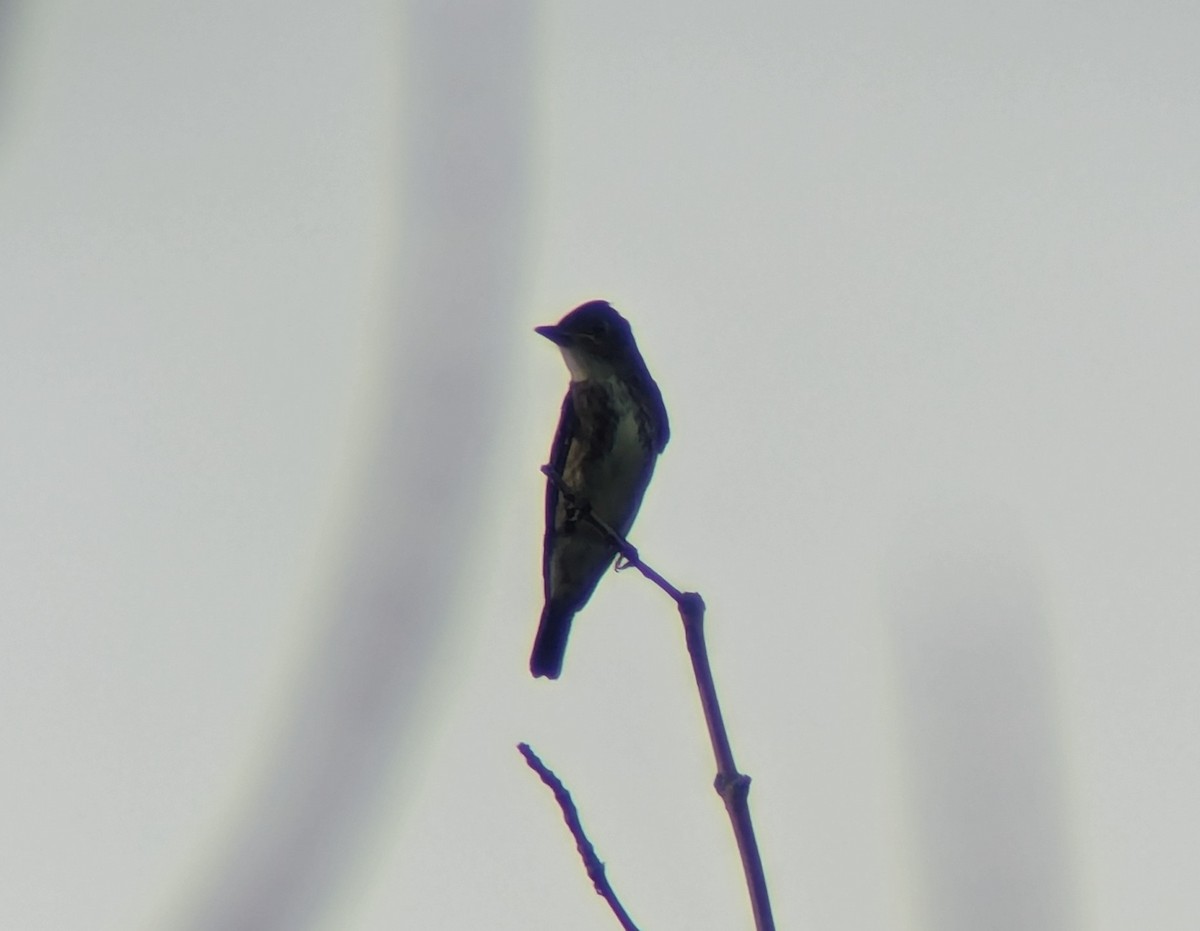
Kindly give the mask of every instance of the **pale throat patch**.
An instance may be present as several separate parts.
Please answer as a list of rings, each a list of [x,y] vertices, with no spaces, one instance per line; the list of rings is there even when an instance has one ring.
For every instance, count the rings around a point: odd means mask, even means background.
[[[560,346],[560,350],[569,371],[571,381],[585,381],[589,379],[591,373],[587,370],[582,356],[569,348]]]

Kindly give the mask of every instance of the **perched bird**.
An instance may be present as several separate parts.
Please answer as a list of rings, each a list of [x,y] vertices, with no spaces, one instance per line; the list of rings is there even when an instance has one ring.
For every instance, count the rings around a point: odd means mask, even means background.
[[[668,420],[662,397],[637,348],[629,323],[605,301],[593,300],[574,309],[555,325],[538,327],[535,331],[559,346],[571,377],[551,451],[549,466],[593,513],[620,535],[626,535],[635,518],[658,457],[669,440]],[[569,506],[553,481],[547,481],[543,566],[545,601],[529,664],[534,677],[559,677],[573,617],[583,608],[618,551],[578,508]]]

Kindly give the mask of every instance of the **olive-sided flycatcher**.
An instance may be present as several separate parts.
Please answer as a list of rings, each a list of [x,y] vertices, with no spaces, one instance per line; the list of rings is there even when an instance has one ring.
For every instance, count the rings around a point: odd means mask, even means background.
[[[662,397],[637,348],[629,323],[606,302],[595,300],[575,308],[557,324],[535,328],[560,348],[571,377],[550,455],[550,465],[571,492],[583,500],[600,519],[624,537],[632,526],[655,465],[669,438],[668,420]],[[530,661],[532,675],[558,678],[573,617],[586,603],[618,551],[575,507],[569,507],[553,481],[547,482],[543,566],[545,602]]]

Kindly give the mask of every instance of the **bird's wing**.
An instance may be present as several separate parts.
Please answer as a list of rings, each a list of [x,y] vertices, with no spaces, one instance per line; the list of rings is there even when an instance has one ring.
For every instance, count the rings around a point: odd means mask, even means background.
[[[573,401],[572,392],[568,388],[562,405],[559,423],[550,449],[549,466],[561,478],[565,473],[568,454],[571,442],[578,432],[579,424]],[[543,557],[543,573],[545,597],[549,599],[551,582],[550,561],[560,495],[557,485],[547,477],[545,513],[546,520],[545,527]]]

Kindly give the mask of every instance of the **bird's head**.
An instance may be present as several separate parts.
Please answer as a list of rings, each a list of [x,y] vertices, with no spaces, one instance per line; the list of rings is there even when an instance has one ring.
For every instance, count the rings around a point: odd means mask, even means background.
[[[594,300],[579,306],[562,318],[557,324],[538,327],[534,330],[560,347],[573,379],[580,380],[595,376],[600,369],[618,368],[631,353],[637,353],[629,323],[606,301]]]

